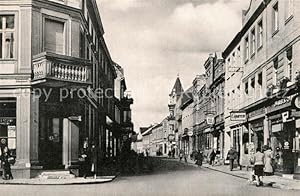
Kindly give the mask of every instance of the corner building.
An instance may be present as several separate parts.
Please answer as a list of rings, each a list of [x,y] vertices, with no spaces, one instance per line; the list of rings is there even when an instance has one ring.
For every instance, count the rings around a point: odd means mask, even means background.
[[[78,158],[84,143],[90,146],[94,143],[98,152],[96,159],[98,171],[107,151],[106,146],[106,132],[109,136],[113,130],[109,123],[114,121],[114,106],[113,102],[114,96],[114,80],[116,76],[115,69],[103,37],[104,32],[97,5],[95,0],[24,0],[8,1],[0,0],[0,81],[0,133],[1,147],[7,144],[16,160],[16,164],[12,168],[13,175],[17,178],[29,178],[38,175],[40,170],[51,169],[69,169],[78,175]],[[106,96],[96,96],[99,89],[103,92]]]

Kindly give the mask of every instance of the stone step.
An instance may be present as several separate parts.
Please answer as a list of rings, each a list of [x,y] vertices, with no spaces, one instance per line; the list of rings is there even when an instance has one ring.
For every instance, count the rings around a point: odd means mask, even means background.
[[[42,172],[39,176],[39,178],[46,179],[71,179],[75,178],[75,175],[69,173],[71,172],[68,171],[46,171]]]

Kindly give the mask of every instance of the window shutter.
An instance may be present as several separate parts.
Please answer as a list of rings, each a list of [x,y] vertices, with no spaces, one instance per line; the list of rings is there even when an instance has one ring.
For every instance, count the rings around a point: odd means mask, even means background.
[[[45,22],[45,51],[52,52],[58,54],[64,54],[64,23],[62,22],[46,19]]]

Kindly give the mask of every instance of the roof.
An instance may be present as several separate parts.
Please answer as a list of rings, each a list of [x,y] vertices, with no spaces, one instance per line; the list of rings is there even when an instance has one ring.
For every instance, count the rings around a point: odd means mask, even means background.
[[[193,102],[193,93],[188,90],[191,90],[191,88],[189,89],[183,93],[182,98],[182,105],[179,107],[183,110],[184,109]]]
[[[184,91],[179,77],[177,77],[177,78],[171,92],[170,91],[170,96],[172,94],[175,89],[175,94],[178,95],[179,95]]]

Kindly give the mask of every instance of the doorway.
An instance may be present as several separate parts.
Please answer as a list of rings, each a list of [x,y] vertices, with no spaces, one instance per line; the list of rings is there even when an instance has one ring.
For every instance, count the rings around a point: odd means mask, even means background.
[[[63,119],[61,118],[54,118],[50,117],[52,118],[41,118],[41,124],[40,122],[41,127],[40,132],[40,155],[42,164],[44,167],[44,169],[58,169],[63,168],[62,159],[62,139],[63,139],[62,135],[63,131],[62,132],[63,126]]]

